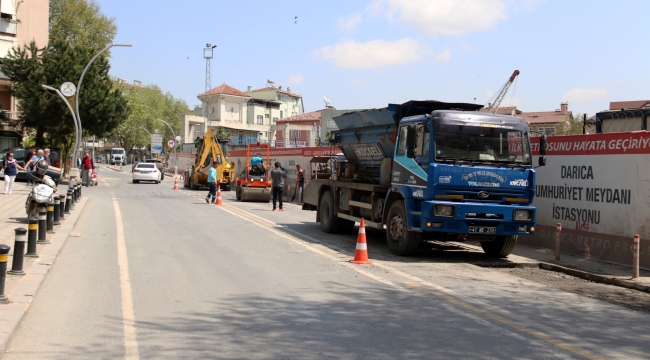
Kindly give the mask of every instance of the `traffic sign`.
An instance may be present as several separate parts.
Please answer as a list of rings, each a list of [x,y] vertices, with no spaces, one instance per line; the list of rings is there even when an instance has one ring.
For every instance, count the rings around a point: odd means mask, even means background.
[[[175,144],[175,141],[172,139],[171,139],[167,141],[167,145],[169,149],[174,148]]]
[[[165,154],[166,154],[164,150],[161,151],[161,156],[165,156]]]
[[[162,145],[152,145],[152,153],[161,153],[162,151]]]
[[[67,97],[69,97],[73,96],[76,92],[76,87],[73,83],[69,82],[66,82],[61,85],[60,90],[63,95]]]

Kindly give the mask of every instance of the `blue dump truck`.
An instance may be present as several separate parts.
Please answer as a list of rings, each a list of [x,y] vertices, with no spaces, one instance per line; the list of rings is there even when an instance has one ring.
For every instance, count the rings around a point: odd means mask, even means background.
[[[485,253],[490,256],[505,257],[511,253],[519,235],[533,235],[537,209],[531,205],[534,196],[535,180],[528,125],[521,118],[478,111],[482,106],[473,104],[426,101],[410,101],[403,104],[391,104],[386,108],[346,113],[333,119],[340,130],[333,132],[333,143],[339,146],[345,159],[333,157],[329,160],[331,176],[312,178],[304,192],[303,210],[314,210],[322,231],[329,233],[354,232],[355,223],[363,218],[366,226],[385,230],[389,249],[393,254],[403,256],[413,254],[422,240],[451,241],[479,241]],[[541,136],[539,166],[545,165],[546,137]]]

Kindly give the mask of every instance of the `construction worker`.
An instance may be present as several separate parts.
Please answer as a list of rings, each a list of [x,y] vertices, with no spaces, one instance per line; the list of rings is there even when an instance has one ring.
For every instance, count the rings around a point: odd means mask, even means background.
[[[209,192],[206,198],[206,203],[210,204],[211,202],[213,205],[216,201],[216,192],[217,190],[215,182],[216,182],[216,169],[213,164],[211,164],[208,171],[208,177],[207,181],[209,186]]]
[[[296,191],[299,191],[299,202],[302,203],[303,201],[303,196],[305,180],[304,171],[301,167],[301,165],[297,164],[299,165],[296,165],[297,170]]]
[[[279,211],[283,212],[283,200],[282,196],[284,184],[284,180],[287,176],[286,172],[281,167],[281,162],[275,162],[275,169],[271,171],[272,187],[273,207],[273,211],[277,210],[276,209],[276,202],[279,197]]]

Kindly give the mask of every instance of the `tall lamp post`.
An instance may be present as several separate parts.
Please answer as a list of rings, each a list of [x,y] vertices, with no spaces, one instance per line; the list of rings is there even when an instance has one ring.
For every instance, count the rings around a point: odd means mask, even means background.
[[[81,75],[78,83],[76,87],[75,108],[76,106],[76,120],[78,123],[78,127],[77,142],[81,140],[81,133],[82,129],[80,117],[79,106],[79,96],[82,82],[86,72],[90,66],[96,59],[98,57],[103,53],[109,49],[113,47],[132,47],[132,44],[112,44],[114,43],[108,45],[103,49],[96,54],[88,63],[84,69]],[[79,147],[75,147],[75,155],[77,152]]]
[[[217,45],[212,45],[208,42],[203,50],[203,55],[206,62],[206,70],[205,91],[207,94],[211,89],[211,72],[210,63],[213,56],[213,52]],[[203,111],[206,121],[204,127],[204,135],[207,131],[208,123],[208,109],[207,102],[202,106],[204,107]]]
[[[147,129],[143,127],[139,127],[139,129],[141,129],[148,133],[150,141],[150,158],[152,157],[152,153],[151,140],[151,134]]]
[[[172,133],[176,142],[174,149],[175,164],[174,169],[174,174],[175,178],[177,176],[178,160],[177,153],[176,149],[181,139],[180,136],[177,136],[174,131],[172,127],[165,121],[161,119],[156,119],[164,123],[168,126]]]
[[[80,126],[77,121],[74,110],[70,104],[65,96],[57,89],[46,85],[41,85],[44,89],[56,92],[62,99],[69,109],[70,110],[75,128],[75,150],[73,154],[73,162],[72,166],[75,167],[77,158],[76,154],[79,144],[79,140],[81,137],[81,130]]]

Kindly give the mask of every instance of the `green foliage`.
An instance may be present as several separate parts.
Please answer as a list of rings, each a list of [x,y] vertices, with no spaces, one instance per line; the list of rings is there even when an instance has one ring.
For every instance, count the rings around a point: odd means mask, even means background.
[[[170,92],[164,93],[157,85],[151,85],[144,87],[138,87],[117,84],[117,88],[122,91],[129,104],[131,111],[130,115],[112,134],[128,152],[136,148],[141,149],[149,147],[150,143],[149,133],[153,133],[156,128],[163,136],[163,143],[173,138],[172,132],[167,125],[158,119],[165,120],[172,128],[177,136],[180,132],[180,116],[191,112],[184,100],[174,98]]]
[[[559,129],[551,135],[572,135],[583,134],[583,124],[584,114],[575,114],[577,115],[572,115],[567,123],[564,127]],[[587,133],[591,129],[592,125],[588,121],[586,128]]]
[[[102,14],[99,6],[95,0],[50,0],[49,36],[50,40],[57,39],[61,39],[72,45],[87,48],[102,49],[112,42],[117,32],[117,28],[114,18],[109,18]]]
[[[77,82],[85,66],[96,53],[96,49],[73,46],[61,39],[51,40],[47,49],[38,49],[34,42],[23,48],[13,48],[0,63],[0,68],[14,84],[8,89],[18,100],[18,117],[13,125],[23,129],[35,129],[35,146],[44,146],[47,138],[47,145],[62,148],[66,159],[74,143],[75,128],[70,111],[60,97],[55,93],[42,89],[43,84],[58,87],[66,81]],[[80,102],[79,107],[82,126],[85,135],[95,135],[101,138],[119,125],[129,114],[128,104],[120,92],[115,89],[108,75],[109,66],[107,56],[97,58],[86,74],[79,94]]]

